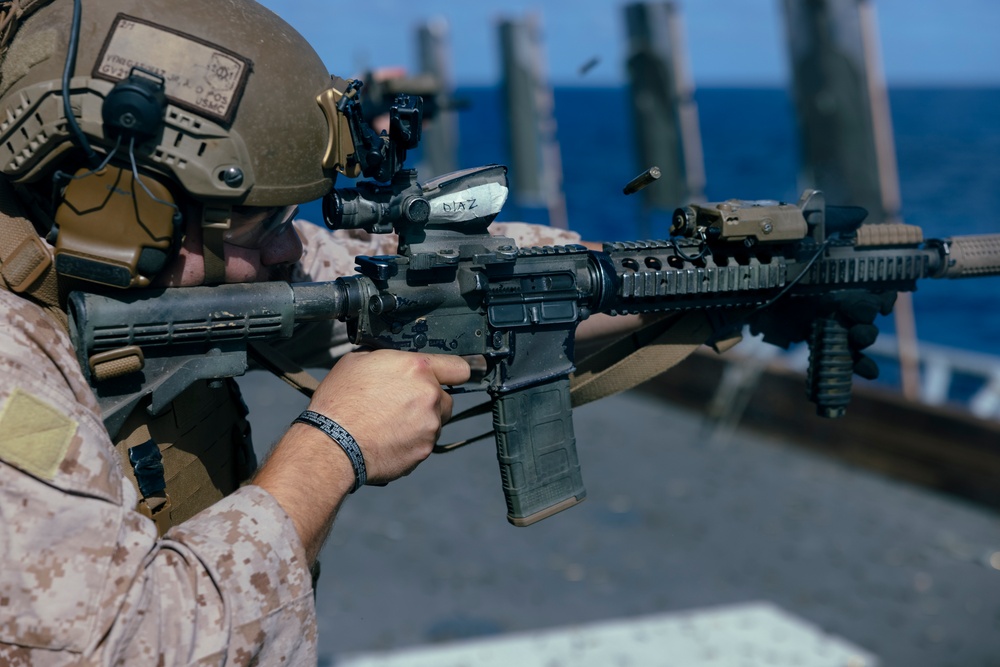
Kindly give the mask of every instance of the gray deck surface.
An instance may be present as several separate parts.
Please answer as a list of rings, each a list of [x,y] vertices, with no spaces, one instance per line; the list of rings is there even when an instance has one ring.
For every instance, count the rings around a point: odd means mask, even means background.
[[[707,437],[701,417],[639,392],[631,392],[577,409],[574,424],[589,499],[579,506],[524,529],[507,524],[492,441],[431,458],[409,477],[382,488],[363,488],[345,503],[323,555],[317,602],[322,663],[334,664],[341,656],[465,639],[762,601],[873,654],[883,666],[1000,667],[1000,516],[985,509],[856,469],[776,440],[739,430],[728,444]],[[262,455],[307,401],[277,379],[257,371],[240,380],[252,415],[257,451]]]

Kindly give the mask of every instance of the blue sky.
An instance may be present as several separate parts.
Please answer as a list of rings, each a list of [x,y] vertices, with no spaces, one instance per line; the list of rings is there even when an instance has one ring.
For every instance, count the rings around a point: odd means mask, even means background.
[[[401,64],[413,68],[415,60],[414,26],[431,19],[444,18],[449,24],[454,80],[460,84],[490,84],[499,79],[499,61],[496,25],[499,18],[522,16],[531,10],[540,14],[545,31],[547,67],[554,84],[603,84],[623,81],[624,32],[622,0],[368,0],[360,4],[341,0],[262,0],[263,4],[285,18],[313,44],[332,73],[350,77],[366,68]],[[1000,0],[875,0],[884,68],[890,85],[938,84],[957,85],[1000,85]],[[781,85],[787,76],[784,30],[778,0],[688,0],[679,2],[684,18],[691,70],[697,85],[740,84]],[[581,78],[579,67],[596,56],[600,63]]]

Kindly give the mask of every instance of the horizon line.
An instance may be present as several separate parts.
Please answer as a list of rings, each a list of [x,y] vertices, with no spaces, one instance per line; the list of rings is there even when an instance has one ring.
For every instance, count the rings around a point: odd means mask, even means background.
[[[1000,89],[1000,81],[956,80],[945,81],[937,80],[902,80],[887,83],[887,89],[934,89],[957,90],[986,89]],[[693,87],[695,91],[701,88],[758,89],[781,89],[790,87],[790,82],[776,80],[714,79],[696,83]],[[615,79],[589,80],[582,78],[577,79],[563,78],[549,80],[549,84],[554,88],[608,88],[625,87],[629,85],[627,81]],[[502,80],[469,79],[454,83],[454,88],[489,88],[502,86]]]

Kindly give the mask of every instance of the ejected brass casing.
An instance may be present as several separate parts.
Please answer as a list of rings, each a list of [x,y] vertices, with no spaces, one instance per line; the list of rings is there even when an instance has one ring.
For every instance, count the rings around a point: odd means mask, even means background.
[[[661,171],[657,166],[653,166],[629,182],[623,189],[623,194],[628,195],[635,193],[651,184],[661,177]]]

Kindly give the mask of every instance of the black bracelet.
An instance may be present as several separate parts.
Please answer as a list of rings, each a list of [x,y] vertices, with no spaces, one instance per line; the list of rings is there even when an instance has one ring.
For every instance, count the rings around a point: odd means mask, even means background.
[[[292,423],[302,423],[311,425],[322,431],[337,443],[347,455],[355,472],[356,480],[351,492],[353,493],[366,483],[367,477],[365,462],[362,452],[358,444],[348,431],[336,422],[321,414],[310,410],[305,410]]]

